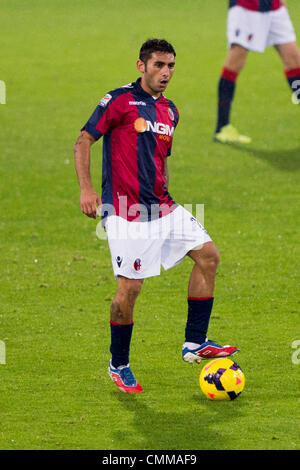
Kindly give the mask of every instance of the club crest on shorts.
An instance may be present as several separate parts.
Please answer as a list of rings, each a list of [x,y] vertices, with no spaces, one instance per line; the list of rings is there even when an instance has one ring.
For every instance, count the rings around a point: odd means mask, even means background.
[[[141,258],[140,260],[139,258],[135,260],[133,266],[135,270],[136,272],[137,270],[137,272],[141,270]]]

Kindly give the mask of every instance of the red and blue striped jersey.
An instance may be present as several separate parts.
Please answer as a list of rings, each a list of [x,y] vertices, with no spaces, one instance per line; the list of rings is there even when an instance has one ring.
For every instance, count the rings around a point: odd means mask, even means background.
[[[238,6],[240,6],[246,9],[253,11],[266,12],[278,9],[283,5],[281,1],[282,0],[230,0],[229,3],[229,7]]]
[[[153,216],[153,210],[159,210],[159,216],[167,215],[176,206],[167,189],[165,177],[165,160],[171,153],[173,135],[179,119],[179,113],[173,102],[167,99],[162,95],[156,99],[143,90],[138,79],[137,81],[109,92],[103,97],[88,121],[82,129],[88,132],[97,140],[103,135],[102,186],[102,204],[106,207],[113,206],[114,214],[119,215],[128,220],[150,220]]]

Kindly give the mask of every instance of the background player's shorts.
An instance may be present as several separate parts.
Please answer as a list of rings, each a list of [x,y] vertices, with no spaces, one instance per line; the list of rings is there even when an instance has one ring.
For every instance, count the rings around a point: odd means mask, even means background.
[[[229,48],[233,44],[237,44],[242,46],[251,51],[258,52],[264,52],[266,47],[288,43],[296,41],[296,35],[288,12],[286,8],[282,7],[276,10],[263,13],[248,10],[239,6],[236,6],[229,9],[227,24],[227,35]]]
[[[162,265],[165,270],[169,269],[178,264],[186,255],[190,250],[200,248],[205,243],[212,240],[204,228],[191,213],[181,206],[178,206],[173,212],[159,219],[147,222],[129,222],[125,219],[119,216],[113,215],[109,216],[105,224],[106,231],[110,250],[114,274],[116,278],[120,275],[130,279],[142,279],[159,275]]]

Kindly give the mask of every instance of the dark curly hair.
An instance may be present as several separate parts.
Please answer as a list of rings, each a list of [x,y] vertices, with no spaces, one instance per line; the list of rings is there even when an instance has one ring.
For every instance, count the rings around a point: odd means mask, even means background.
[[[150,59],[153,52],[164,52],[173,54],[175,58],[176,57],[176,53],[173,47],[170,43],[163,39],[151,38],[146,41],[141,47],[139,57],[140,61],[141,60],[146,64],[149,59]]]

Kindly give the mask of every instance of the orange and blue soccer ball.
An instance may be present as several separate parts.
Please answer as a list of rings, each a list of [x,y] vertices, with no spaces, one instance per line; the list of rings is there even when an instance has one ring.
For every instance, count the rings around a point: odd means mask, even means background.
[[[203,368],[200,374],[199,381],[201,389],[205,396],[211,400],[233,400],[239,396],[244,389],[245,381],[244,373],[238,364],[227,358],[218,358],[211,361],[206,365]]]

